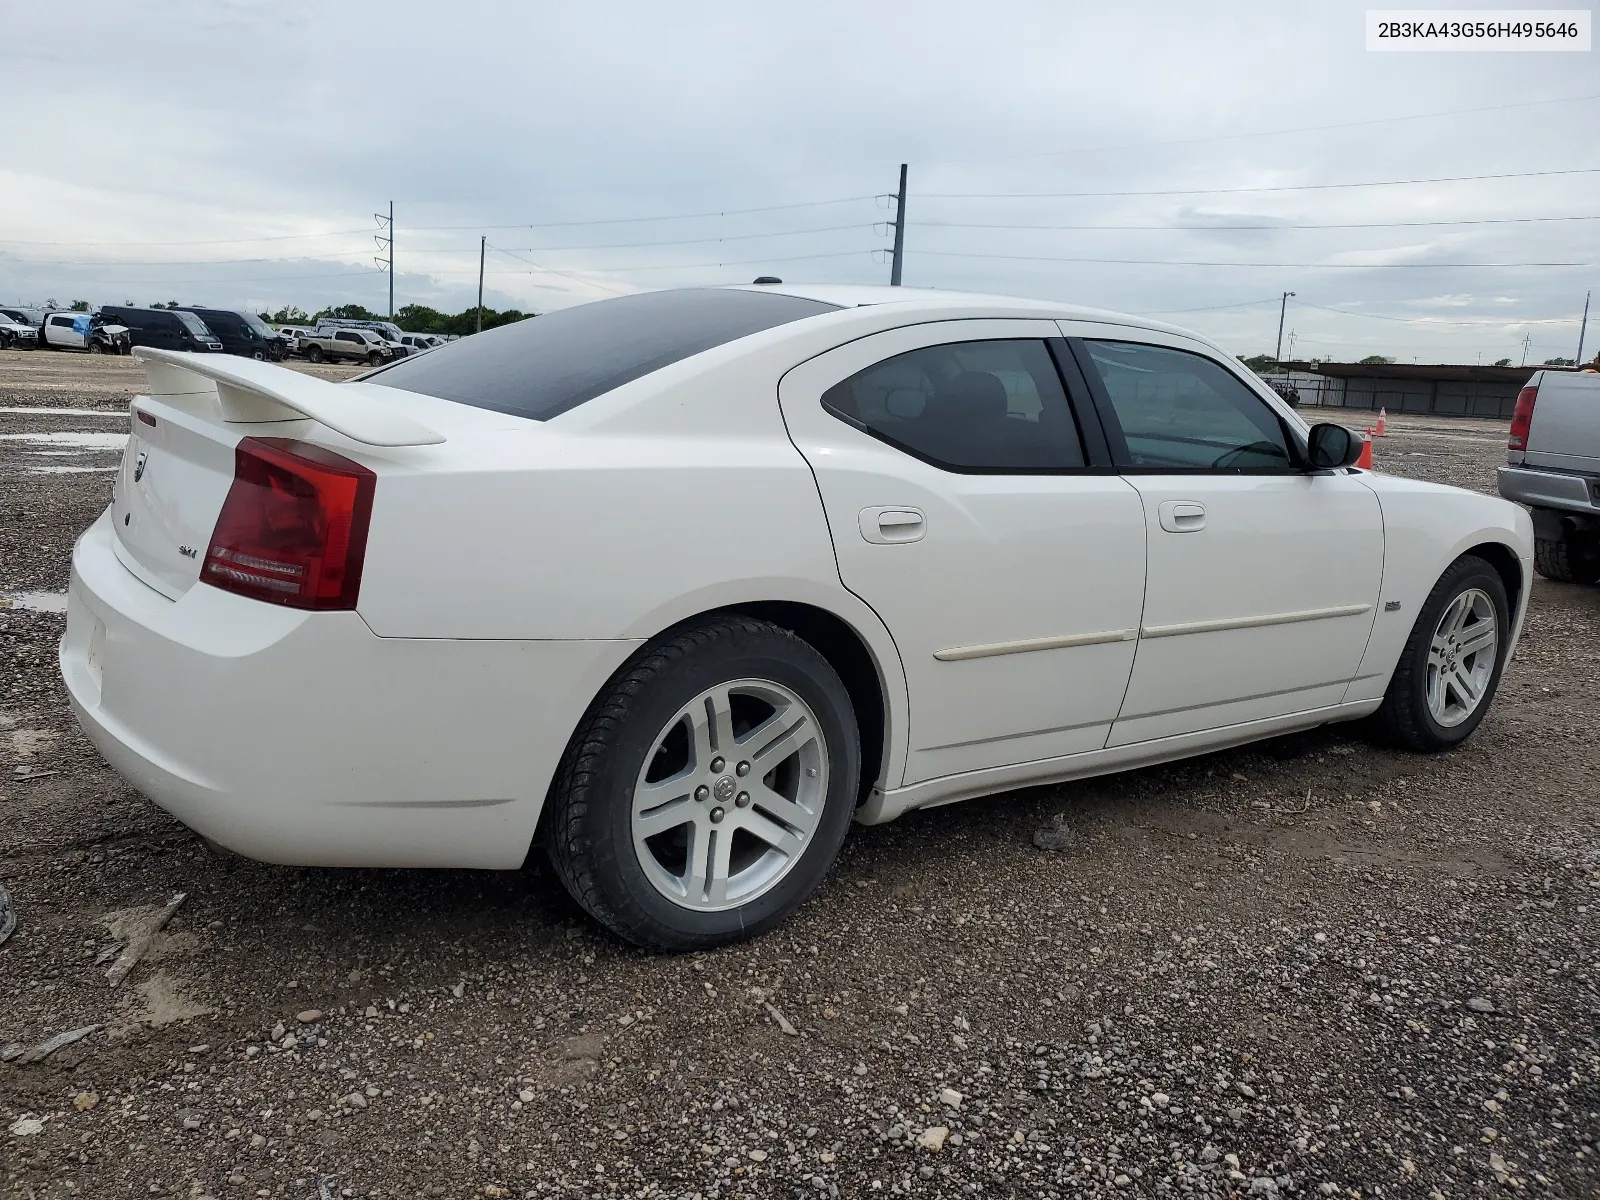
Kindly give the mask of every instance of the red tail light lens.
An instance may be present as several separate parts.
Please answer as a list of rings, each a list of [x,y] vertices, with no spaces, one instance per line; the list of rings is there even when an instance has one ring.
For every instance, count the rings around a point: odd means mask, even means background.
[[[1537,395],[1537,387],[1523,387],[1517,396],[1511,421],[1507,448],[1514,450],[1525,450]]]
[[[282,605],[312,610],[355,609],[377,476],[369,469],[317,446],[282,438],[246,438],[236,446],[234,478],[218,519],[202,569],[201,580],[223,590]]]

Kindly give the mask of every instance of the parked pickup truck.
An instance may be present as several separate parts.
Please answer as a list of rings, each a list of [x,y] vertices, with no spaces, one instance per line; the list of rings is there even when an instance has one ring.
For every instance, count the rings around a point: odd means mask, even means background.
[[[371,330],[361,329],[337,329],[298,334],[298,352],[312,362],[364,359],[374,367],[396,356],[396,347]]]
[[[1531,508],[1535,534],[1535,567],[1541,575],[1556,581],[1590,583],[1600,580],[1600,373],[1541,370],[1533,375],[1516,400],[1508,443],[1508,465],[1498,471],[1499,494]]]

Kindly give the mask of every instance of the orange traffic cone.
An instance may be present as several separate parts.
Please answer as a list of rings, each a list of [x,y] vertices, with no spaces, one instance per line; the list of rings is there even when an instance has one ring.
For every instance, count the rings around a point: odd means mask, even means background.
[[[1386,432],[1386,409],[1381,407],[1376,425],[1372,431],[1375,436],[1385,436]]]
[[[1362,448],[1359,456],[1355,463],[1355,467],[1371,470],[1373,469],[1373,448],[1371,435],[1372,430],[1363,431],[1362,438]]]

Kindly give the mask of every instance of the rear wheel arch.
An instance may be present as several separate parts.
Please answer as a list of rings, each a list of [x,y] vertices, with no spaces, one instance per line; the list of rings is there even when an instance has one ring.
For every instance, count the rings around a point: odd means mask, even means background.
[[[679,619],[647,638],[603,680],[586,703],[567,740],[563,760],[584,730],[591,712],[636,665],[660,644],[683,630],[723,616],[742,615],[765,621],[791,632],[821,654],[843,681],[854,711],[860,738],[860,788],[856,804],[865,800],[873,788],[892,786],[882,775],[891,758],[891,738],[894,726],[889,691],[897,683],[886,673],[867,636],[839,614],[813,604],[791,601],[750,601],[707,609]],[[544,843],[551,798],[560,780],[560,771],[553,773],[529,846],[530,854]]]
[[[876,658],[860,633],[841,617],[825,609],[807,603],[774,601],[735,605],[723,611],[745,614],[789,630],[823,655],[844,683],[854,709],[861,742],[861,792],[857,799],[858,806],[881,781],[880,777],[888,758],[888,726],[887,685]]]

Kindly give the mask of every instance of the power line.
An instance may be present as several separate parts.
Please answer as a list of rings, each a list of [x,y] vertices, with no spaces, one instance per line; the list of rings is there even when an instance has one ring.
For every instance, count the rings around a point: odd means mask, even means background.
[[[1476,326],[1483,325],[1533,325],[1537,324],[1564,325],[1576,323],[1577,318],[1482,318],[1456,319],[1429,317],[1398,317],[1372,313],[1364,313],[1296,300],[1298,305],[1337,314],[1411,324]]]
[[[757,233],[690,239],[681,239],[582,245],[552,245],[513,249],[530,253],[545,252],[555,250],[597,250],[689,245],[796,236],[827,232],[862,229],[862,225],[858,223],[767,233]]]
[[[1144,315],[1148,316],[1217,311],[1247,307],[1259,306],[1265,304],[1278,303],[1280,298],[1275,296],[1258,300],[1219,305],[1165,310],[1145,310],[1133,315]]]
[[[69,284],[87,283],[116,285],[135,284],[161,285],[166,284],[211,284],[245,282],[286,282],[317,279],[374,276],[381,273],[370,269],[363,270],[307,275],[277,275],[238,277],[174,279],[163,277],[136,278],[87,276],[60,284],[63,288]]]
[[[922,199],[1012,199],[1101,198],[1183,195],[1289,192],[1371,187],[1386,187],[1436,183],[1532,178],[1600,173],[1600,168],[1576,168],[1541,171],[1408,179],[1315,184],[1222,188],[1200,188],[1090,192],[1021,193],[922,193]]]
[[[1383,222],[1177,225],[1171,224],[1028,224],[921,221],[919,228],[933,227],[966,229],[1042,231],[1184,231],[1188,232],[1367,229],[1589,221],[1600,220],[1600,215],[1587,216],[1567,216],[1455,219]]]
[[[1594,262],[1448,263],[1308,263],[1152,260],[1142,259],[1052,256],[1025,254],[1000,254],[942,251],[921,251],[927,255],[939,257],[1123,265],[1147,265],[1177,267],[1222,267],[1312,269],[1413,269],[1446,268],[1500,269],[1517,268],[1569,268],[1592,267]]]
[[[1600,93],[1581,96],[1545,99],[1471,108],[1420,113],[1322,125],[1180,139],[1172,139],[1119,145],[1005,155],[991,155],[957,159],[934,160],[925,164],[931,166],[993,161],[1005,161],[1185,145],[1192,145],[1266,137],[1367,127],[1376,125],[1564,103],[1574,103],[1600,99]]]
[[[832,258],[853,257],[871,252],[874,248],[869,247],[864,249],[784,257],[765,257],[752,259],[711,262],[658,264],[595,268],[604,273],[614,273],[665,270],[683,270],[805,261]],[[539,269],[561,274],[552,268],[539,267]]]
[[[372,233],[371,228],[329,231],[317,233],[286,235],[266,235],[258,237],[149,242],[30,241],[17,239],[0,238],[0,244],[16,245],[105,247],[110,248],[134,246],[169,246],[237,244],[270,241],[304,240],[325,237]]]
[[[625,294],[623,291],[595,280],[573,273],[548,267],[525,258],[512,251],[497,247],[488,247],[485,237],[482,246],[534,267],[539,271],[556,275],[610,292],[615,295]],[[480,256],[480,306],[481,306],[482,274],[482,260]]]
[[[696,219],[743,215],[836,205],[874,199],[872,194],[741,209],[730,209],[693,213],[537,223],[448,225],[407,227],[415,231],[433,231],[463,229],[540,229]]]

